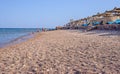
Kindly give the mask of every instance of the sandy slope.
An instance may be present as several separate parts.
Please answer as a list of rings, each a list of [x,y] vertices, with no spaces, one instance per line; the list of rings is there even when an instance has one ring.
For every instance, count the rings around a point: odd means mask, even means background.
[[[57,30],[59,31],[54,31],[39,33],[33,38],[25,42],[15,45],[11,46],[6,48],[0,49],[0,74],[2,73],[9,74],[81,74],[119,74],[120,72],[120,37],[116,35],[101,34],[102,35],[97,34],[97,32],[88,32],[84,33],[77,31],[73,31]]]

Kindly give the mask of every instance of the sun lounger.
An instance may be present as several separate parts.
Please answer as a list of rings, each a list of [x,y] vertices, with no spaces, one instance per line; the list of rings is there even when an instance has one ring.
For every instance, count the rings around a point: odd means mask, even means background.
[[[100,22],[93,22],[92,25],[95,26],[100,24]]]
[[[120,19],[117,19],[117,21],[116,19],[114,23],[116,24],[120,24]]]
[[[89,24],[83,24],[81,25],[87,27]]]

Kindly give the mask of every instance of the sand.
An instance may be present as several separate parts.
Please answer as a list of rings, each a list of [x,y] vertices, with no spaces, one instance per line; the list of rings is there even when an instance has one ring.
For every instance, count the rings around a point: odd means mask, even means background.
[[[120,74],[120,37],[119,32],[108,32],[98,31],[84,32],[73,30],[58,30],[56,31],[51,31],[39,33],[36,34],[35,37],[28,40],[24,42],[14,45],[0,49],[0,74]]]

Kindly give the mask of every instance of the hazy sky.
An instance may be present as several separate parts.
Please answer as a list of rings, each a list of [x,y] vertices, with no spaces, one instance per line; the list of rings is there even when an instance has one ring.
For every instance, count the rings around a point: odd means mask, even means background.
[[[24,28],[35,27],[48,27],[48,28],[57,26],[58,25],[63,25],[69,22],[70,19],[74,19],[74,20],[82,18],[96,14],[98,12],[104,12],[104,11],[113,9],[115,7],[120,7],[120,0],[0,0],[0,28],[4,28],[2,27],[9,28],[16,27],[20,28],[26,27]]]

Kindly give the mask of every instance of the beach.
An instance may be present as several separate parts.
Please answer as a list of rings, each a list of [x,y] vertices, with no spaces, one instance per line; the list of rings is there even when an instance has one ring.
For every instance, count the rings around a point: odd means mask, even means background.
[[[120,31],[115,32],[109,31],[111,32],[97,31],[84,32],[77,30],[54,30],[56,31],[51,31],[36,33],[34,37],[29,39],[26,41],[16,44],[3,48],[0,49],[0,74],[46,74],[119,74],[120,72]]]

